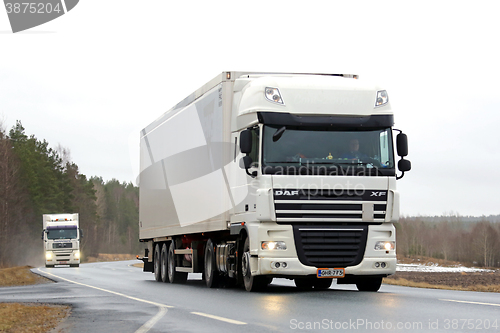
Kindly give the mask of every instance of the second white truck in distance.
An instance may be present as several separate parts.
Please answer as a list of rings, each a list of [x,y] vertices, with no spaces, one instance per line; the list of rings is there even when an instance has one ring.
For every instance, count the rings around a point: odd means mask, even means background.
[[[82,236],[82,232],[79,226],[79,213],[74,213],[68,214],[43,214],[43,229],[42,238],[44,241],[45,267],[54,267],[57,265],[70,265],[70,267],[79,267],[80,261],[80,240]]]
[[[139,179],[140,197],[140,241],[145,244],[144,271],[153,272],[157,281],[176,283],[186,281],[188,273],[202,273],[207,287],[218,287],[221,283],[244,286],[247,291],[262,290],[276,277],[293,279],[297,287],[304,289],[326,289],[335,278],[338,284],[355,284],[360,291],[378,291],[383,278],[396,272],[396,243],[394,222],[399,219],[399,194],[396,190],[396,181],[412,168],[410,162],[404,159],[408,152],[406,135],[400,132],[394,141],[394,119],[387,91],[377,85],[357,79],[357,75],[223,72],[161,116],[141,132],[140,148],[141,170]],[[393,146],[395,142],[400,160],[396,163]]]

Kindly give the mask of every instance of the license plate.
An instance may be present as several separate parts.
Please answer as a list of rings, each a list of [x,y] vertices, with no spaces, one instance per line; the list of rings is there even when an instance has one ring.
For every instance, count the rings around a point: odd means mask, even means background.
[[[61,261],[57,263],[61,264],[66,264],[69,262],[65,261]]]
[[[343,268],[321,268],[317,269],[317,277],[320,278],[343,278],[345,275],[345,269]]]

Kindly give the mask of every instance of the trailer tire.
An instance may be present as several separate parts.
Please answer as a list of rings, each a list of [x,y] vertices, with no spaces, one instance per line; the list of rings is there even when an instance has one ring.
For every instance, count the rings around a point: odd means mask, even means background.
[[[214,248],[215,245],[211,239],[209,239],[206,244],[205,250],[204,261],[204,276],[207,288],[215,288],[219,286],[220,278],[216,263],[215,253]]]
[[[160,269],[161,281],[165,283],[168,281],[168,276],[167,272],[168,268],[168,252],[167,243],[163,243],[163,245],[161,249],[160,262]]]
[[[169,246],[167,263],[168,269],[167,268],[168,275],[168,279],[170,283],[183,283],[187,281],[187,279],[188,273],[184,272],[177,272],[176,269],[176,263],[174,249],[175,251],[174,241],[173,239]]]
[[[380,288],[382,283],[382,277],[371,277],[373,278],[360,279],[356,282],[356,286],[359,291],[373,292],[377,292]]]
[[[267,286],[273,279],[266,276],[255,276],[251,274],[250,263],[249,238],[247,237],[244,244],[243,249],[241,260],[243,279],[244,286],[247,291],[252,292],[264,290]]]
[[[158,282],[162,281],[161,271],[160,267],[161,263],[161,256],[160,245],[158,242],[155,246],[154,255],[154,268],[153,266],[155,280]]]

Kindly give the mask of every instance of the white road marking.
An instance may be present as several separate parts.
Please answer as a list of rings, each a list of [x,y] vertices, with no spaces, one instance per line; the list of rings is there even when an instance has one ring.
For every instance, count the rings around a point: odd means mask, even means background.
[[[72,283],[99,290],[119,296],[131,299],[137,301],[153,305],[159,307],[159,312],[136,331],[136,333],[145,333],[149,331],[167,312],[167,308],[172,308],[174,307],[163,304],[142,299],[120,293],[113,291],[97,287],[67,279],[48,272],[43,272],[44,273]],[[42,272],[38,267],[37,269],[38,271]]]
[[[160,307],[160,309],[158,313],[152,318],[137,330],[135,333],[145,333],[149,331],[167,312],[167,308],[165,307]]]
[[[492,303],[475,302],[471,301],[452,300],[447,299],[438,299],[442,301],[452,302],[463,303],[474,304],[481,305],[496,306],[500,306],[500,304]]]
[[[247,323],[239,321],[226,318],[218,316],[207,314],[199,312],[190,312],[193,314],[206,317],[217,320],[233,324],[240,325],[246,325]]]

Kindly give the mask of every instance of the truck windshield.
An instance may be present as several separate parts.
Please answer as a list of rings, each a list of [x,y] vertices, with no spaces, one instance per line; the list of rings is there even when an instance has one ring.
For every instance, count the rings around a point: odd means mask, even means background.
[[[53,240],[56,239],[76,239],[77,237],[77,230],[76,228],[68,229],[67,228],[63,229],[54,229],[50,228],[52,229],[47,229],[47,239]]]
[[[263,129],[263,146],[262,165],[264,174],[304,174],[337,175],[391,176],[395,174],[392,138],[392,132],[390,128],[362,130],[358,129],[346,130],[336,130],[328,128],[309,127],[273,126],[265,125]]]

